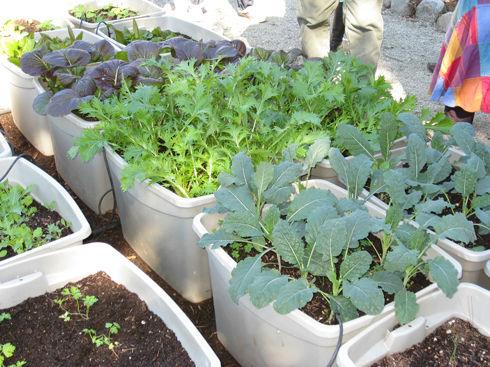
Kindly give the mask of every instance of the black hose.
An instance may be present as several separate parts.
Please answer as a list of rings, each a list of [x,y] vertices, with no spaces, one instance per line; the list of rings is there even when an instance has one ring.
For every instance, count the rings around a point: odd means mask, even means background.
[[[342,344],[343,334],[343,323],[337,310],[335,310],[335,315],[339,325],[339,335],[337,343],[336,348],[330,360],[327,365],[327,367],[332,367],[335,362],[338,352]]]
[[[0,178],[0,182],[4,180],[8,174],[20,158],[24,158],[22,157],[29,158],[34,164],[34,160],[33,157],[26,153],[23,153],[16,157],[2,177]]]
[[[87,20],[87,18],[85,10],[82,14],[81,18],[80,19],[79,27],[81,30],[82,26],[82,22],[84,21],[84,18],[86,22]]]
[[[111,35],[111,34],[109,25],[104,21],[100,21],[97,26],[96,29],[95,34],[99,35],[98,34],[98,31],[101,23],[102,23],[106,26],[107,30],[107,34],[110,39]]]

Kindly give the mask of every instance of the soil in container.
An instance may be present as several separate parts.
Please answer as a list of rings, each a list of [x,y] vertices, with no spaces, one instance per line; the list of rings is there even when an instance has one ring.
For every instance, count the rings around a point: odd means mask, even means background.
[[[10,343],[16,347],[14,355],[6,361],[8,365],[17,361],[26,361],[27,366],[149,366],[195,366],[174,334],[159,317],[149,310],[146,304],[134,293],[130,292],[123,286],[112,281],[108,275],[103,272],[99,272],[74,283],[68,283],[62,288],[38,297],[28,299],[20,304],[0,312],[10,313],[10,319],[0,322],[0,344]],[[65,322],[61,315],[65,312],[54,300],[66,299],[62,306],[71,312],[78,310],[73,297],[62,294],[63,289],[70,289],[76,286],[83,296],[94,296],[99,299],[89,308],[88,319],[79,315],[70,315],[70,320]],[[107,323],[117,323],[120,327],[118,332],[110,335],[110,341],[114,346],[111,350],[106,343],[96,347],[84,329],[92,329],[98,335],[108,335]],[[85,314],[86,309],[80,297],[80,314]]]
[[[372,367],[446,366],[453,367],[459,366],[463,367],[489,366],[490,360],[490,337],[483,335],[469,323],[457,318],[453,318],[442,325],[429,335],[420,343],[415,345],[403,352],[390,355],[372,365]]]

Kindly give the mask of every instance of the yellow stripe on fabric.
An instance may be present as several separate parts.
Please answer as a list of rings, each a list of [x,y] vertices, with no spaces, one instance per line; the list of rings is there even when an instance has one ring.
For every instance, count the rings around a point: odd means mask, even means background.
[[[447,72],[451,65],[454,60],[462,55],[462,48],[456,31],[454,31],[447,46],[445,54],[443,59],[441,65],[439,73],[440,76],[444,76]]]
[[[453,88],[453,91],[455,99],[455,104],[460,107],[469,112],[475,112],[480,110],[483,97],[482,88],[482,79],[478,77],[473,78],[465,79],[461,87]]]

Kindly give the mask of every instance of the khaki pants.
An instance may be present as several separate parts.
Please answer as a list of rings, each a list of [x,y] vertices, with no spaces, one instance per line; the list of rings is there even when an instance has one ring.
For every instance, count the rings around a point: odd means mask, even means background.
[[[348,40],[350,53],[354,55],[366,63],[374,64],[376,66],[379,59],[383,32],[383,21],[381,13],[382,4],[382,0],[344,0],[343,9],[343,15],[345,26],[345,34]],[[330,33],[330,20],[332,13],[337,8],[338,0],[297,0],[298,6],[297,18],[300,28],[300,35],[303,51],[310,57],[322,57],[327,55],[329,51]]]

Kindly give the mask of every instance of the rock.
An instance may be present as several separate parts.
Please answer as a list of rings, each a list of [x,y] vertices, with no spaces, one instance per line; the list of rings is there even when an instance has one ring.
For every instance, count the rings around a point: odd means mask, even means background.
[[[444,7],[444,2],[441,0],[424,0],[416,7],[416,17],[422,20],[426,21],[430,23],[434,23],[439,16]]]
[[[410,6],[410,0],[391,0],[391,9],[394,13],[399,15],[402,16],[411,16],[412,14],[412,9]]]
[[[437,29],[443,32],[446,32],[450,24],[453,14],[453,12],[448,12],[439,16],[438,20],[437,18],[436,27]]]
[[[390,8],[391,6],[391,0],[383,0],[383,8]]]

